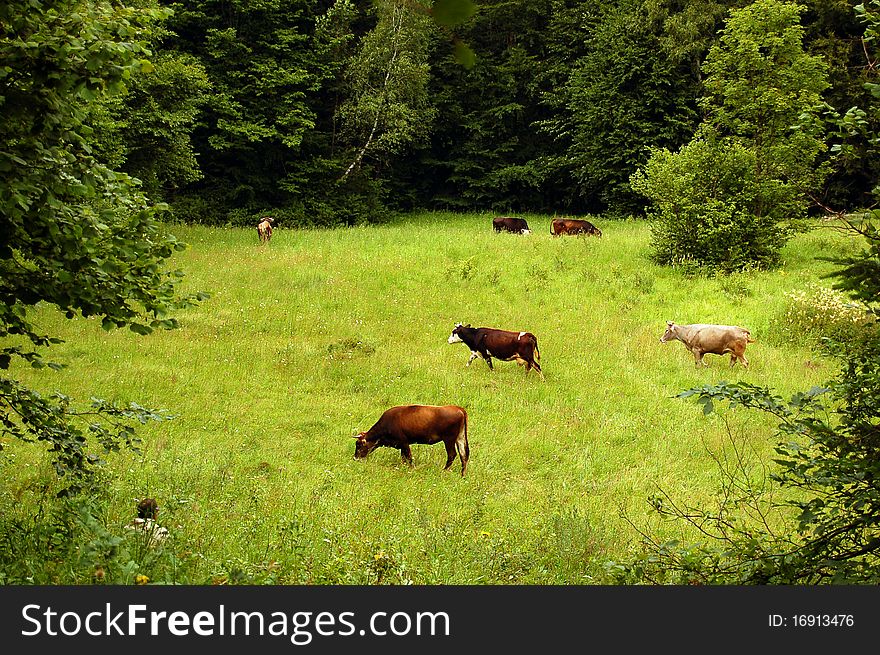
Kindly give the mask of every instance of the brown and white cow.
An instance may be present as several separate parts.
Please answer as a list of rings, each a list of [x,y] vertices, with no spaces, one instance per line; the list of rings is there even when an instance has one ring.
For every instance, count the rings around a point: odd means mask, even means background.
[[[540,354],[536,336],[528,332],[518,332],[489,328],[475,328],[457,322],[448,340],[449,344],[462,342],[470,348],[471,354],[466,366],[470,366],[471,362],[478,356],[482,356],[493,371],[492,357],[505,361],[515,361],[520,365],[525,365],[527,374],[533,367],[544,378],[539,362]]]
[[[583,234],[592,235],[600,237],[603,236],[601,230],[588,221],[579,219],[559,218],[551,221],[551,235],[557,236],[562,235],[572,235]]]
[[[468,416],[466,410],[459,406],[405,405],[393,407],[385,411],[376,423],[367,431],[355,435],[356,443],[354,459],[362,459],[378,447],[385,446],[400,450],[403,461],[412,466],[413,462],[410,446],[414,444],[434,444],[442,441],[446,447],[447,461],[444,470],[448,470],[458,454],[462,464],[461,475],[464,476],[469,456],[467,429]]]
[[[698,324],[678,325],[671,321],[667,321],[667,328],[660,340],[661,344],[673,340],[680,340],[694,356],[696,365],[709,366],[702,359],[704,354],[731,354],[730,366],[733,367],[738,360],[744,367],[748,369],[748,361],[744,355],[747,343],[755,343],[749,330],[736,326],[705,324]]]
[[[524,219],[516,217],[495,217],[493,220],[493,229],[497,232],[504,231],[519,234],[530,234],[531,232],[527,223]]]
[[[261,243],[265,244],[269,242],[271,238],[273,230],[273,226],[275,222],[274,218],[266,216],[261,218],[257,226],[258,235]]]

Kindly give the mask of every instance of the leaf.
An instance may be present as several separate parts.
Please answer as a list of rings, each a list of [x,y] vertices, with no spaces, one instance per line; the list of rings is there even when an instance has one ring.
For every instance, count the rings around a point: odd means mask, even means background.
[[[880,97],[880,84],[870,83],[865,83],[864,88],[872,94],[875,98]]]
[[[133,323],[128,327],[131,331],[141,335],[146,335],[150,334],[153,330],[148,326],[146,326],[141,324]]]
[[[433,7],[432,14],[434,20],[437,24],[445,26],[452,26],[463,22],[469,18],[475,13],[477,8],[474,2],[470,0],[436,0]]]
[[[476,61],[476,56],[472,49],[464,43],[460,41],[456,41],[453,54],[455,61],[468,70],[474,66]]]

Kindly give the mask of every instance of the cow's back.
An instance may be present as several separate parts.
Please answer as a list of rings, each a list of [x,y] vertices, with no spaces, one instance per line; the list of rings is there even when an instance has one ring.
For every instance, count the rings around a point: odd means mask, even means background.
[[[380,420],[383,424],[384,430],[397,437],[405,439],[409,443],[433,443],[432,438],[441,438],[448,433],[459,428],[462,422],[466,417],[466,413],[463,408],[453,405],[440,406],[428,405],[405,405],[391,408],[385,412]]]
[[[490,328],[480,328],[483,332],[482,342],[490,351],[496,354],[500,358],[506,358],[522,351],[524,346],[528,346],[530,350],[537,346],[537,339],[531,332],[519,332]]]
[[[682,327],[687,329],[687,343],[691,348],[698,347],[704,351],[719,354],[731,349],[735,344],[744,344],[749,341],[750,331],[738,326],[706,324],[690,324]]]

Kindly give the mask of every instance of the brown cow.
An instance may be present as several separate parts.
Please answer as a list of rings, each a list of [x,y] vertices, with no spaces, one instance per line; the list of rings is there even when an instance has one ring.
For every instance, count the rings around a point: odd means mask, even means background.
[[[272,235],[275,219],[271,217],[266,216],[261,218],[261,219],[257,226],[257,230],[260,241],[263,244],[267,244],[270,240]]]
[[[457,453],[462,463],[461,475],[464,476],[469,456],[469,447],[467,433],[467,411],[461,407],[453,405],[442,406],[424,405],[407,405],[393,407],[385,411],[376,423],[366,432],[361,432],[353,438],[357,440],[354,459],[362,459],[378,447],[385,446],[400,450],[403,461],[412,466],[413,462],[410,444],[434,444],[442,440],[445,445],[447,454],[447,460],[444,470],[448,470],[454,461]]]
[[[527,374],[534,367],[542,378],[544,378],[539,362],[540,354],[536,337],[528,332],[516,332],[490,328],[475,328],[457,322],[448,340],[449,344],[462,342],[470,348],[471,354],[466,366],[470,366],[471,361],[481,355],[493,371],[492,357],[505,361],[515,361],[520,365],[525,365]]]
[[[720,355],[731,353],[731,368],[739,360],[745,368],[748,368],[748,361],[744,355],[747,344],[756,342],[752,338],[749,330],[736,326],[705,324],[678,325],[671,321],[667,321],[667,328],[660,340],[661,344],[673,340],[680,340],[694,356],[696,365],[708,366],[702,359],[704,354],[716,354]]]
[[[551,227],[551,235],[557,236],[562,235],[572,235],[583,234],[592,235],[600,237],[603,236],[601,230],[588,221],[578,219],[560,218],[552,220]]]
[[[495,217],[493,220],[493,229],[497,232],[505,231],[518,234],[530,234],[531,232],[527,223],[524,219],[516,217]]]

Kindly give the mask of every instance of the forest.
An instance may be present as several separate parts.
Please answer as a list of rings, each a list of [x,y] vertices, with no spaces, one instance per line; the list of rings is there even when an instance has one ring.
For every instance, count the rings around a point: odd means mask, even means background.
[[[650,159],[652,147],[676,150],[690,141],[707,112],[704,61],[718,38],[729,11],[749,4],[741,0],[536,0],[484,0],[445,23],[432,20],[427,4],[404,0],[358,1],[196,0],[181,2],[136,0],[130,19],[149,64],[126,80],[122,92],[102,99],[89,109],[89,145],[101,161],[140,180],[151,202],[168,202],[176,220],[216,225],[252,225],[261,214],[272,214],[281,226],[329,226],[379,222],[393,212],[421,209],[578,214],[642,215],[648,200],[631,188],[630,177]],[[866,86],[875,67],[863,40],[866,27],[847,0],[806,0],[799,14],[805,52],[824,61],[819,117],[844,116],[853,108],[867,109],[875,100]],[[866,205],[877,174],[877,157],[861,155],[840,161],[833,173],[809,190],[819,204],[843,211]],[[849,149],[865,151],[865,135],[876,126],[872,115],[863,118],[857,134],[834,128]]]

